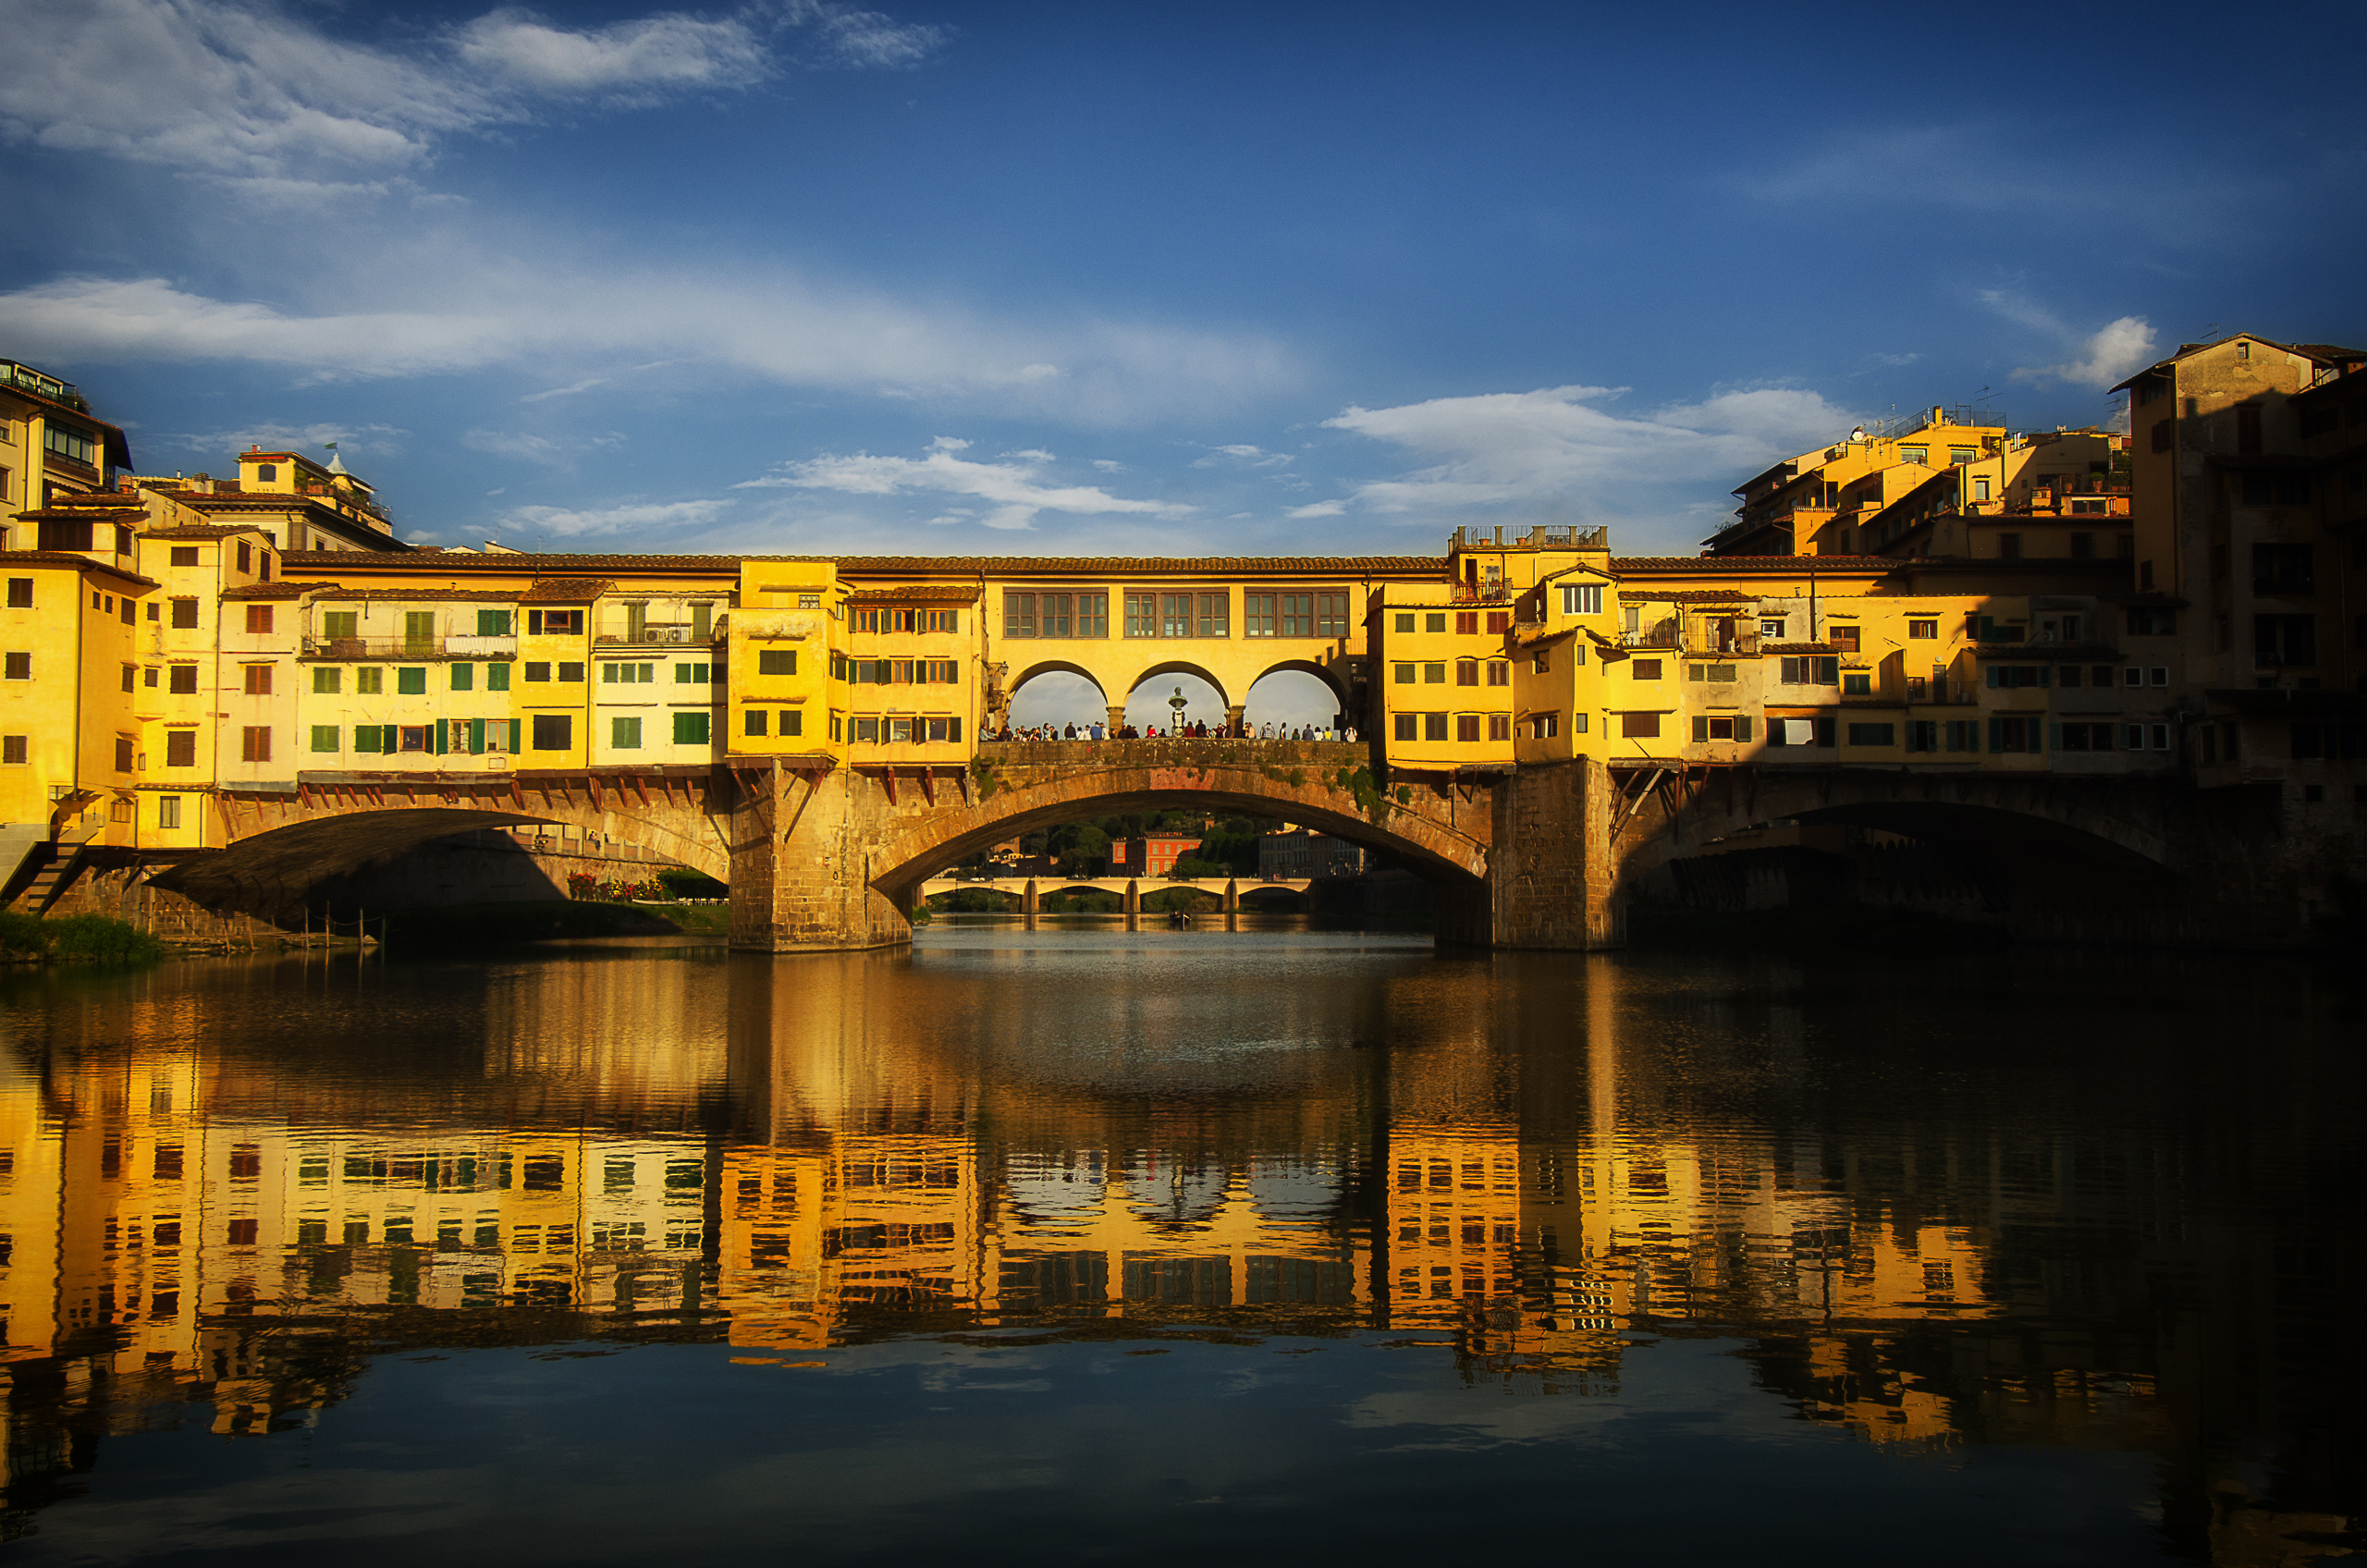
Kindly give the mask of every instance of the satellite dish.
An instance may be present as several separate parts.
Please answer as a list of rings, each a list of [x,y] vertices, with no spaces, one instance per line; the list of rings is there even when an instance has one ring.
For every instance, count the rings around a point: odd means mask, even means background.
[[[1853,441],[1863,441],[1867,438],[1865,429],[1861,425],[1853,429],[1850,438]]]

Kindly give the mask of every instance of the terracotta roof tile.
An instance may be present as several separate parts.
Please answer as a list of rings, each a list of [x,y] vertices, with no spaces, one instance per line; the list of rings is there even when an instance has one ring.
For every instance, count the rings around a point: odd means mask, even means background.
[[[279,600],[299,598],[313,591],[313,585],[282,582],[257,583],[224,590],[219,596],[227,600]]]
[[[517,594],[519,602],[579,604],[588,603],[613,590],[616,585],[612,581],[588,578],[553,578],[539,581]]]
[[[104,572],[120,580],[142,587],[159,586],[154,581],[122,568],[115,567],[82,555],[70,552],[31,550],[28,551],[0,551],[0,563],[67,567]]]
[[[849,604],[873,604],[926,602],[934,603],[975,603],[981,597],[980,589],[950,585],[935,585],[906,588],[865,590],[849,594],[846,598]]]
[[[143,537],[151,539],[187,540],[215,540],[243,534],[257,534],[261,531],[254,525],[217,525],[187,524],[144,531]]]

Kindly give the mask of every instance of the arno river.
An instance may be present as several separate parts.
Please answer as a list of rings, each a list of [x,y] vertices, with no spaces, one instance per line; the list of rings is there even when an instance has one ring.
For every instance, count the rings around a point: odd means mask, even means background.
[[[651,1562],[1319,1561],[1323,1554],[1766,1563],[2306,1563],[2361,1544],[2361,998],[2327,973],[2275,963],[2038,950],[1821,963],[1684,955],[1445,957],[1420,937],[1293,928],[1230,933],[939,924],[910,953],[773,960],[626,943],[484,960],[193,961],[129,976],[51,972],[0,980],[0,1224],[8,1365],[6,1526],[25,1562]]]

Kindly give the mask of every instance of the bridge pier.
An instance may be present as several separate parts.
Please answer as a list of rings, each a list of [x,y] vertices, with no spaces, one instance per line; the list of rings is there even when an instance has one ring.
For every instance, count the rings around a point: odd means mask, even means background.
[[[1129,879],[1123,896],[1123,911],[1129,930],[1137,929],[1140,911],[1140,893],[1139,881]]]
[[[1039,904],[1039,892],[1037,880],[1031,878],[1026,881],[1021,895],[1022,911],[1026,929],[1032,930],[1036,927]]]
[[[1525,766],[1496,782],[1489,874],[1482,892],[1439,900],[1438,925],[1440,938],[1500,948],[1583,950],[1616,945],[1619,937],[1613,913],[1614,866],[1611,839],[1613,788],[1609,770],[1600,759],[1582,758],[1565,763]]]

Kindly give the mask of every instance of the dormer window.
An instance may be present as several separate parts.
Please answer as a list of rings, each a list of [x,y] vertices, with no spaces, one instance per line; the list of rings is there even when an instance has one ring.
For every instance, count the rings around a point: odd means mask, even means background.
[[[276,464],[263,464],[257,466],[256,472],[257,483],[276,483]]]
[[[2250,357],[2250,344],[2247,342],[2239,342],[2236,347],[2236,358],[2240,361],[2248,361]]]

